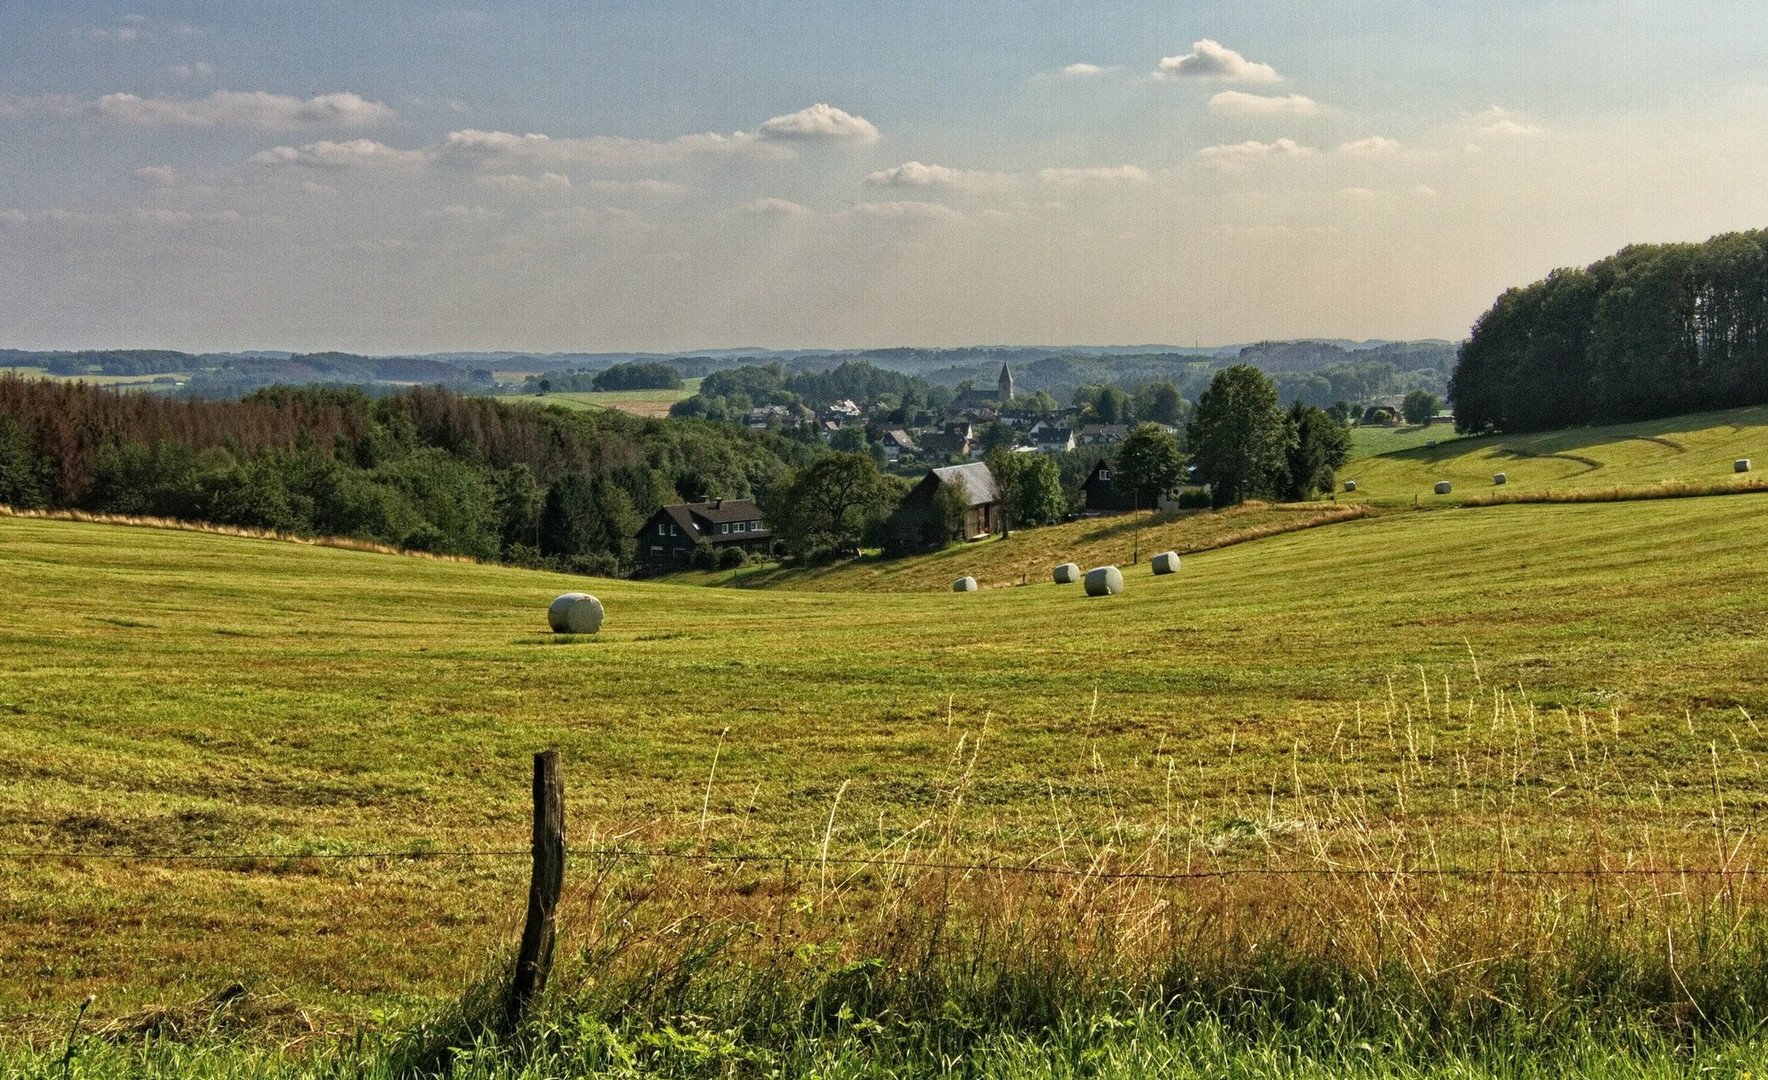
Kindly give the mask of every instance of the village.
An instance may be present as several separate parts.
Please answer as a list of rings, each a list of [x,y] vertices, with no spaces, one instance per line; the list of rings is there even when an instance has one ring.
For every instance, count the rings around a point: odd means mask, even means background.
[[[903,411],[878,403],[865,408],[846,398],[818,410],[777,404],[750,409],[746,422],[751,429],[791,431],[811,423],[817,436],[838,449],[876,447],[880,465],[901,476],[920,470],[920,478],[903,497],[904,506],[930,507],[947,490],[962,504],[961,525],[950,539],[972,541],[992,536],[1006,524],[1001,488],[984,456],[995,450],[1091,461],[1078,485],[1076,513],[1091,515],[1144,509],[1171,510],[1179,507],[1178,491],[1156,493],[1150,500],[1139,500],[1137,491],[1113,480],[1114,450],[1140,424],[1084,422],[1087,412],[1079,405],[1049,413],[1047,394],[1038,405],[1016,395],[1010,366],[1004,363],[994,390],[967,389],[959,393],[939,424],[881,426]],[[661,506],[647,519],[635,537],[638,572],[652,575],[692,566],[698,549],[703,560],[725,568],[778,555],[778,537],[759,504],[749,499],[715,499]],[[1149,421],[1149,425],[1176,439],[1179,426]]]

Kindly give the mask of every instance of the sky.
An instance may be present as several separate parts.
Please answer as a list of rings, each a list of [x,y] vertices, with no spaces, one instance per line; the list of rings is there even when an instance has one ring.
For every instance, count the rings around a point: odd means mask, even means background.
[[[1768,4],[1727,2],[1259,2],[689,2],[462,4],[416,2],[47,3],[0,0],[0,348],[339,349],[373,354],[462,350],[589,351],[988,345],[1206,345],[1306,337],[1458,340],[1503,289],[1639,242],[1687,241],[1768,225]]]

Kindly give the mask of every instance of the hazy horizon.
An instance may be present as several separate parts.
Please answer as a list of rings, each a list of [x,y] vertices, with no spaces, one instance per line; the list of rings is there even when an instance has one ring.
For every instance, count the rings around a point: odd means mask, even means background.
[[[1717,3],[1364,3],[1354,12],[1275,3],[962,4],[786,4],[744,9],[710,3],[453,5],[400,0],[364,11],[304,3],[252,9],[198,2],[32,4],[9,0],[0,18],[0,347],[343,351],[380,355],[446,352],[656,352],[951,347],[1006,341],[1210,343],[1308,339],[1458,340],[1501,290],[1640,242],[1685,241],[1766,225],[1760,177],[1768,171],[1768,9]]]

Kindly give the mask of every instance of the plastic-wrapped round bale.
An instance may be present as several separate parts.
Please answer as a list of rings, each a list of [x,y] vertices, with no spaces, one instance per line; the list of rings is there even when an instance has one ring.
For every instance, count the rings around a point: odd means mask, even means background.
[[[1745,458],[1741,458],[1734,461],[1734,472],[1739,473],[1743,473],[1751,471],[1752,465],[1751,459]]]
[[[550,605],[548,611],[549,624],[555,633],[592,634],[597,633],[604,619],[604,607],[596,597],[582,593],[567,593],[559,596]]]
[[[1452,490],[1452,484],[1448,481],[1440,481],[1435,484],[1434,490],[1435,494],[1440,495],[1449,494]]]
[[[965,576],[954,581],[952,585],[952,591],[957,592],[973,592],[978,591],[979,587],[975,578],[971,576]]]
[[[1507,474],[1500,472],[1493,475],[1493,484],[1496,486],[1500,486],[1507,483]]]
[[[1152,570],[1155,575],[1163,575],[1177,573],[1180,567],[1180,557],[1175,551],[1167,551],[1154,556],[1151,561]]]
[[[1096,596],[1117,595],[1123,591],[1123,577],[1117,566],[1101,566],[1088,571],[1083,582],[1087,596]]]
[[[1054,567],[1052,573],[1053,581],[1057,584],[1069,584],[1078,582],[1081,578],[1081,571],[1078,565],[1072,562],[1068,562]]]
[[[1357,485],[1355,481],[1344,481],[1344,491],[1348,493],[1354,493],[1357,489]]]

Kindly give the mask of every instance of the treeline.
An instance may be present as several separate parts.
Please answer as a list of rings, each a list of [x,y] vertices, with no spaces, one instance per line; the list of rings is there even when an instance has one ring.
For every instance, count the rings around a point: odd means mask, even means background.
[[[1448,386],[1460,432],[1543,430],[1583,424],[1621,422],[1768,402],[1768,233],[1753,231],[1716,236],[1702,244],[1632,245],[1583,269],[1561,269],[1530,285],[1506,291],[1477,321]]]
[[[885,369],[864,361],[847,361],[827,371],[787,372],[781,364],[746,365],[705,375],[695,396],[678,403],[670,409],[673,416],[738,421],[752,408],[771,405],[817,409],[847,399],[863,406],[882,401],[911,410],[945,408],[955,396],[951,389],[915,376]]]
[[[634,535],[646,516],[665,503],[713,497],[760,498],[774,480],[815,455],[801,443],[716,425],[646,420],[611,411],[569,412],[421,388],[373,400],[359,390],[270,388],[236,401],[178,400],[7,376],[0,379],[0,502],[179,518],[307,534],[355,537],[415,549],[610,574],[631,569]]]
[[[684,381],[679,371],[669,363],[641,362],[618,363],[600,371],[571,371],[542,375],[528,375],[524,382],[524,390],[529,393],[562,392],[600,392],[683,388]]]

